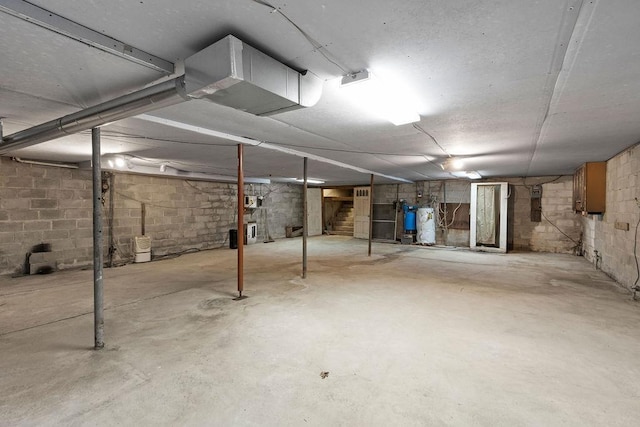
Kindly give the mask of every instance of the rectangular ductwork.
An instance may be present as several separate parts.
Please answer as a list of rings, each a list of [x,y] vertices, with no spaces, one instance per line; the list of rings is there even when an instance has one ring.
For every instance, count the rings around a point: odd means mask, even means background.
[[[308,72],[300,73],[252,47],[230,35],[191,56],[185,60],[185,78],[186,90],[190,98],[206,99],[216,103],[258,115],[269,115],[315,105],[321,96],[323,83],[318,77]]]
[[[233,36],[228,36],[186,59],[184,75],[96,105],[4,137],[0,119],[0,155],[126,118],[172,105],[194,98],[208,100],[257,115],[269,115],[315,105],[322,95],[323,82],[316,76],[308,72],[300,73],[250,46]]]

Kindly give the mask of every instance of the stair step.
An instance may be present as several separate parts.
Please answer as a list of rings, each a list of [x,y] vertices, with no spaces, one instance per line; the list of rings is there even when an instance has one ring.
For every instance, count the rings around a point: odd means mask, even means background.
[[[354,217],[352,216],[336,216],[336,220],[343,221],[353,221]]]
[[[352,203],[343,203],[339,210],[335,213],[334,220],[333,229],[329,234],[348,236],[353,236],[354,224],[354,207]]]

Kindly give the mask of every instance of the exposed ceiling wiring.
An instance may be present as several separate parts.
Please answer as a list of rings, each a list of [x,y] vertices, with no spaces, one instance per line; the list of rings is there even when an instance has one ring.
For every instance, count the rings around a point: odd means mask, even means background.
[[[440,144],[434,136],[430,133],[420,126],[414,123],[413,127],[420,132],[426,135],[433,141],[435,145],[441,149],[448,157],[452,157]]]
[[[165,142],[182,144],[189,145],[217,146],[231,147],[235,147],[235,144],[225,143],[220,143],[200,142],[179,140],[166,138],[154,137],[148,137],[141,135],[131,134],[122,132],[114,131],[103,130],[101,133],[103,137],[110,137],[115,138],[119,137],[132,139]],[[83,134],[89,135],[91,132],[90,130],[81,132]]]
[[[191,162],[187,162],[175,160],[171,160],[167,161],[162,161],[169,166],[176,164],[186,166],[196,167],[208,169],[211,169],[211,165],[204,164]],[[147,158],[133,154],[126,153],[126,156],[146,162],[151,163],[157,163],[160,159]],[[236,168],[218,167],[213,168],[216,170],[236,171]]]
[[[354,150],[334,148],[316,147],[312,147],[295,144],[286,143],[269,141],[264,141],[272,144],[300,148],[304,148],[312,150],[348,153],[361,154],[376,155],[387,156],[410,157],[426,157],[422,154],[393,153],[387,152],[365,151],[359,150]]]
[[[315,51],[319,52],[325,59],[340,69],[343,73],[347,74],[351,72],[341,65],[336,60],[332,58],[334,55],[326,49],[326,47],[316,40],[298,25],[279,8],[272,5],[266,1],[262,0],[252,0],[253,2],[272,9],[270,13],[278,13],[296,29],[313,47]]]
[[[303,145],[267,140],[262,141],[254,139],[259,144],[255,146],[259,146],[264,143],[288,147],[302,148],[312,150],[347,153],[362,154],[385,156],[408,157],[423,157],[429,161],[429,155],[417,153],[419,154],[397,153],[389,152],[367,151],[335,148],[317,147],[312,147]],[[219,143],[197,142],[155,137],[148,137],[128,133],[113,131],[103,131],[102,136],[109,138],[125,138],[137,140],[158,141],[180,144],[210,146],[218,146],[234,148],[237,145],[226,143]],[[85,131],[81,133],[90,134],[90,131]],[[253,139],[249,137],[243,136],[243,138]]]

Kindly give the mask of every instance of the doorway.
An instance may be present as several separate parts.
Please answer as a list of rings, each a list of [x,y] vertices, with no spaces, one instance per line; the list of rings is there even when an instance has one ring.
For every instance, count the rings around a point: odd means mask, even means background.
[[[504,182],[496,183],[473,183],[471,186],[471,201],[470,244],[471,249],[494,252],[507,252],[507,217],[508,183]]]
[[[370,208],[370,200],[371,194],[370,187],[354,187],[354,238],[369,239]]]

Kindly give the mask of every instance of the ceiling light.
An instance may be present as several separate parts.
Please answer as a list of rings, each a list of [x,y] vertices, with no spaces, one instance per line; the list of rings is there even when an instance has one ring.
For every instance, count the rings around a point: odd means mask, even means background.
[[[442,165],[443,170],[448,171],[457,171],[461,170],[464,166],[464,162],[460,159],[455,157],[450,157],[446,159]]]
[[[419,121],[420,117],[409,95],[401,93],[401,90],[395,85],[385,83],[368,70],[364,70],[359,72],[346,75],[342,77],[341,86],[345,93],[348,93],[353,102],[357,104],[362,108],[370,111],[375,114],[385,118],[396,126]]]
[[[307,181],[308,184],[321,184],[325,183],[325,181],[318,179],[308,178]],[[296,178],[295,181],[300,182],[304,182],[304,179],[300,178]]]
[[[115,160],[115,166],[121,168],[125,166],[125,160],[121,157],[116,157]]]
[[[483,177],[476,171],[466,171],[466,174],[467,178],[475,180],[476,179],[480,179]]]
[[[482,177],[477,171],[450,171],[450,174],[457,178],[465,178],[474,180],[479,179],[483,178]]]
[[[161,164],[159,169],[160,169],[161,172],[165,172],[166,170],[166,166],[165,164]]]

